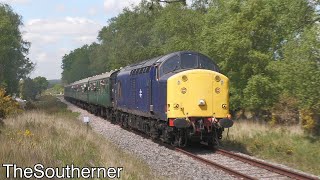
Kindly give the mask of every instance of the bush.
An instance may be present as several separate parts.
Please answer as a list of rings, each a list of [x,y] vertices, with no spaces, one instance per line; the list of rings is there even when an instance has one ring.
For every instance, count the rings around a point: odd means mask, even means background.
[[[302,109],[304,110],[300,110],[301,123],[303,128],[305,131],[306,132],[313,135],[320,135],[320,124],[319,115],[312,111],[307,109]]]
[[[279,102],[275,103],[274,107],[272,109],[272,119],[270,123],[270,124],[274,125],[278,124],[283,125],[295,125],[299,123],[299,117],[298,100],[295,98],[286,94],[282,94],[279,98]]]
[[[0,120],[7,117],[8,115],[13,114],[14,114],[20,111],[19,108],[19,104],[15,101],[9,96],[6,95],[6,93],[4,89],[0,89]]]

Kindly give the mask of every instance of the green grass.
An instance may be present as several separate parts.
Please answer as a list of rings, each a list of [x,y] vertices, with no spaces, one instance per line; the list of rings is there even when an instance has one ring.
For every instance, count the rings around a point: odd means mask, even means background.
[[[230,128],[229,136],[227,139],[226,132],[223,141],[223,146],[229,149],[238,150],[244,153],[259,157],[268,160],[287,165],[294,168],[317,175],[320,175],[320,138],[306,135],[303,132],[298,126],[286,127],[273,127],[266,124],[264,125],[257,123],[244,121],[236,122],[232,128]]]
[[[26,167],[33,167],[34,164],[41,163],[47,167],[62,167],[73,164],[79,167],[123,167],[122,179],[155,179],[148,166],[136,158],[124,152],[113,144],[100,135],[92,131],[91,129],[87,132],[86,126],[77,119],[78,115],[66,109],[66,105],[62,103],[52,96],[41,97],[39,101],[33,103],[31,110],[18,116],[5,119],[4,125],[0,127],[0,163],[15,163],[19,166]],[[0,167],[0,180],[6,169]]]

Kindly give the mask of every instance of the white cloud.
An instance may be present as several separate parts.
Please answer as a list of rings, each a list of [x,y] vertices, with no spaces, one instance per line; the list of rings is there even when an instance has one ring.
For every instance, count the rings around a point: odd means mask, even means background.
[[[36,19],[28,21],[25,26],[24,30],[28,33],[35,33],[46,34],[48,33],[54,35],[54,34],[62,36],[65,35],[75,35],[92,34],[96,34],[102,27],[102,25],[91,20],[86,18],[74,17],[66,17],[63,19]]]
[[[66,18],[54,19],[34,19],[27,21],[22,29],[24,39],[32,43],[31,45],[29,57],[32,61],[36,62],[37,66],[35,71],[32,76],[44,76],[50,79],[60,77],[61,71],[61,62],[63,55],[64,55],[74,49],[80,47],[85,44],[89,44],[95,41],[99,31],[100,31],[103,26],[96,22],[87,18],[75,17],[64,17]]]
[[[36,55],[36,57],[35,61],[38,62],[42,62],[46,61],[46,60],[48,57],[47,53],[43,52],[40,52],[40,53]]]
[[[120,0],[122,1],[116,0],[104,0],[104,7],[106,11],[107,14],[118,14],[126,7],[130,7],[132,5],[137,5],[142,1],[140,0]]]

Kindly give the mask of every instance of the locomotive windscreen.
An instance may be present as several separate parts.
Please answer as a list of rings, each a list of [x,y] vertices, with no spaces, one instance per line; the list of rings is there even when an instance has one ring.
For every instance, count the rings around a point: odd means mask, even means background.
[[[160,76],[176,70],[187,69],[206,69],[214,71],[219,72],[219,69],[217,65],[211,60],[207,57],[201,54],[189,53],[182,53],[180,57],[177,55],[174,56],[165,61],[160,67]]]

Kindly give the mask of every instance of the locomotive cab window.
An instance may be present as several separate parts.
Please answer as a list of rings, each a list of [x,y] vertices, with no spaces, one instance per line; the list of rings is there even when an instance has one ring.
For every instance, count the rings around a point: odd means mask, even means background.
[[[200,55],[199,58],[199,68],[204,69],[212,70],[218,72],[219,72],[219,68],[218,67],[213,61],[206,57],[202,55]]]
[[[198,66],[198,55],[189,53],[185,53],[181,55],[181,69],[197,68]]]
[[[160,76],[161,76],[170,72],[174,71],[178,69],[180,69],[180,58],[177,56],[173,56],[175,57],[172,57],[165,62],[160,68]]]

